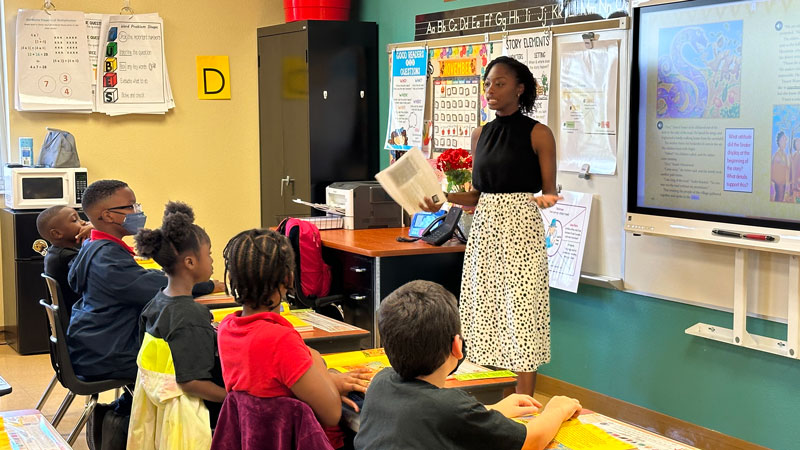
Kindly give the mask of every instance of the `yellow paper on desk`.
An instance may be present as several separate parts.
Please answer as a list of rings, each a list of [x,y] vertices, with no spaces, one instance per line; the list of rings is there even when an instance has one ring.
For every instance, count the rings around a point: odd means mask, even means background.
[[[220,308],[211,310],[213,317],[214,322],[221,322],[225,317],[238,311],[242,310],[241,305],[236,307]]]
[[[147,269],[151,269],[160,270],[163,268],[151,258],[145,258],[136,256],[135,260],[142,268]]]
[[[326,362],[327,366],[340,372],[347,372],[359,368],[365,368],[369,369],[373,376],[385,367],[391,367],[383,348],[366,350],[323,355],[323,358]]]
[[[563,423],[553,440],[545,449],[555,449],[565,447],[570,450],[629,450],[637,448],[612,436],[597,426],[590,424],[585,424],[577,419],[572,419]],[[531,420],[535,420],[535,415],[512,418],[518,422],[524,424]]]

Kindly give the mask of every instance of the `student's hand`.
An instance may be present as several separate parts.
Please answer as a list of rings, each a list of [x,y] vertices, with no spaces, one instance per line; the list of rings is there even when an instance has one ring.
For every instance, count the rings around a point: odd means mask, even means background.
[[[559,200],[563,200],[565,198],[561,195],[549,194],[544,194],[540,196],[531,196],[529,200],[533,202],[541,209],[545,209],[554,206]]]
[[[438,203],[434,203],[430,197],[424,197],[423,202],[419,203],[418,205],[422,210],[433,213],[438,212],[441,208],[444,202]]]
[[[214,288],[212,292],[212,293],[225,292],[226,287],[224,282],[217,280],[212,280],[214,284]]]
[[[76,236],[76,243],[81,246],[85,240],[89,239],[91,231],[94,227],[92,226],[91,222],[82,221],[82,224],[79,232]]]
[[[342,373],[334,369],[329,369],[329,374],[341,397],[342,402],[352,407],[358,413],[359,409],[355,402],[346,396],[351,391],[366,393],[369,382],[374,374],[367,368],[359,368],[345,373]]]
[[[576,417],[580,414],[582,407],[578,400],[564,396],[555,396],[548,402],[545,408],[545,411],[557,411],[562,418],[563,421]]]
[[[488,405],[486,409],[492,409],[499,412],[508,418],[518,417],[535,413],[542,407],[542,404],[530,396],[521,394],[512,394],[493,405]]]

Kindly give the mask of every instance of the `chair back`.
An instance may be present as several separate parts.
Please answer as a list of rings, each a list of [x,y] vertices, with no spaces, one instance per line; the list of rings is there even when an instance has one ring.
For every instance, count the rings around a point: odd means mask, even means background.
[[[232,391],[227,394],[214,433],[211,450],[324,450],[333,448],[309,405],[297,399],[286,397],[262,398],[238,391]]]
[[[66,331],[68,329],[70,318],[70,311],[63,311],[63,301],[62,303],[63,296],[61,287],[58,281],[54,278],[42,272],[41,276],[45,280],[50,303],[61,308],[60,313],[61,320],[63,329]]]
[[[47,314],[50,332],[49,338],[51,362],[57,378],[63,387],[77,395],[91,395],[131,384],[135,380],[119,380],[115,379],[86,382],[77,377],[72,366],[66,342],[66,328],[64,324],[69,322],[69,318],[62,317],[60,307],[52,300],[61,298],[49,294],[47,299],[42,299],[38,302],[45,308]],[[58,289],[58,283],[54,280],[55,285]],[[51,278],[44,275],[45,279]],[[48,289],[51,286],[48,281]],[[58,290],[54,291],[58,294]]]

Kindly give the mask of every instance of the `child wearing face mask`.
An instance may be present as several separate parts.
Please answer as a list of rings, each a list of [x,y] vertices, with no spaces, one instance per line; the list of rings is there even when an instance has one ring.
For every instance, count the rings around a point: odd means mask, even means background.
[[[387,450],[443,448],[474,449],[543,449],[555,436],[562,422],[579,413],[582,407],[577,400],[561,396],[553,397],[538,417],[524,425],[509,419],[537,412],[542,405],[531,397],[523,394],[513,394],[493,405],[483,405],[461,389],[444,389],[446,377],[455,371],[465,355],[466,349],[462,334],[456,297],[440,285],[429,281],[416,280],[403,285],[381,302],[379,325],[380,336],[391,366],[376,374],[370,385],[360,417],[360,428],[355,439],[355,450],[378,449]]]
[[[146,270],[135,262],[133,249],[121,240],[125,236],[135,234],[145,225],[146,218],[132,190],[126,183],[116,180],[99,180],[88,186],[83,196],[82,206],[94,227],[89,240],[83,244],[70,269],[68,277],[70,288],[81,296],[73,308],[67,335],[67,345],[75,373],[84,380],[123,379],[135,380],[137,372],[136,356],[139,350],[139,317],[144,307],[168,282],[167,276],[160,270]],[[201,295],[210,293],[216,289],[213,280],[196,284],[192,294]],[[124,413],[130,409],[129,397],[127,402],[121,402],[117,412]]]

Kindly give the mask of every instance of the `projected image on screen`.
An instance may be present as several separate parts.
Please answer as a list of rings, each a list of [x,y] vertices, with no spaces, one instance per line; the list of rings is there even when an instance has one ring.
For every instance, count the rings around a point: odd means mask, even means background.
[[[659,30],[658,45],[657,118],[739,118],[742,53],[742,20],[680,27],[667,28]]]
[[[634,213],[800,229],[800,13],[800,0],[727,1],[711,0],[688,1],[634,8],[634,55],[632,66],[629,211]]]
[[[770,171],[771,176],[770,199],[775,202],[800,203],[800,105],[779,105],[774,107],[772,135],[774,144],[772,149]]]

